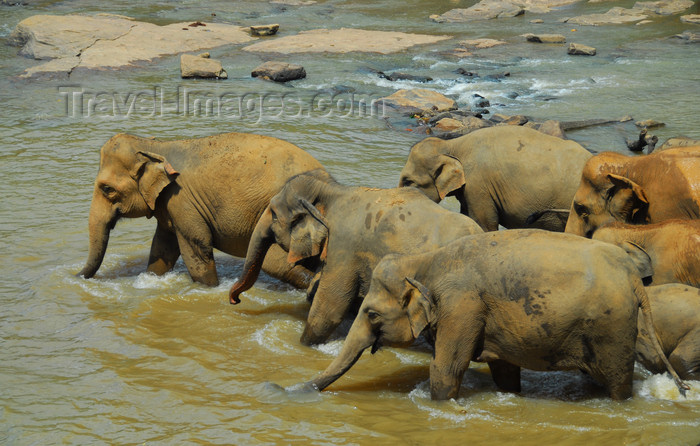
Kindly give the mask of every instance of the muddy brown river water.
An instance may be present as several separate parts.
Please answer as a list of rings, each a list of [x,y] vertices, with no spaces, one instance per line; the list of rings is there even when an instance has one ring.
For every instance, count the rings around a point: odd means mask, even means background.
[[[279,23],[287,35],[306,29],[350,27],[452,35],[453,39],[395,54],[294,55],[282,59],[304,65],[308,78],[283,86],[250,78],[251,69],[273,56],[244,52],[236,45],[210,50],[229,72],[227,81],[180,80],[178,57],[166,57],[134,69],[75,73],[69,78],[18,79],[24,69],[39,63],[16,55],[17,48],[0,45],[0,416],[0,445],[88,444],[422,444],[507,444],[694,445],[700,443],[700,382],[693,382],[686,398],[680,396],[669,377],[636,369],[633,400],[612,402],[592,379],[577,372],[523,372],[522,394],[498,392],[485,365],[473,364],[466,374],[457,400],[431,402],[428,385],[430,348],[420,343],[408,349],[383,348],[373,356],[366,352],[348,373],[323,393],[294,393],[295,385],[323,371],[342,346],[342,328],[327,345],[311,348],[298,343],[308,308],[303,293],[264,275],[235,308],[227,303],[227,291],[242,271],[242,260],[218,253],[216,259],[221,285],[213,289],[192,283],[182,263],[161,278],[144,273],[155,222],[147,219],[121,221],[113,231],[105,260],[94,280],[75,277],[87,257],[87,218],[101,144],[118,131],[167,139],[199,137],[229,131],[255,132],[283,138],[311,152],[343,184],[393,188],[411,145],[423,137],[409,118],[364,116],[348,108],[351,90],[359,97],[379,98],[401,88],[430,88],[451,96],[465,109],[476,92],[490,100],[490,113],[523,114],[540,119],[576,120],[625,116],[666,122],[653,132],[662,140],[680,134],[700,140],[700,46],[668,37],[689,30],[700,33],[700,26],[680,23],[678,15],[658,18],[648,25],[574,27],[559,21],[565,17],[635,4],[629,1],[575,4],[550,13],[464,24],[436,24],[427,16],[476,3],[472,1],[322,1],[303,7],[251,1],[180,2],[67,0],[27,6],[0,6],[0,41],[5,40],[18,21],[35,14],[116,13],[160,24],[193,20],[213,20],[241,25]],[[174,104],[229,95],[257,99],[288,93],[297,99],[305,113],[280,114],[269,102],[241,113],[200,114]],[[572,131],[569,136],[591,150],[627,151],[623,141],[639,133],[631,122]],[[561,46],[533,45],[518,36],[527,32],[561,33],[598,48],[596,57],[569,58]],[[121,100],[138,91],[148,98],[130,113],[112,107],[98,108],[92,113],[66,107],[68,98],[86,102],[100,94]],[[510,43],[461,59],[446,55],[459,40],[484,37],[504,39]],[[380,79],[371,70],[402,71],[434,78],[428,84]],[[500,81],[468,81],[455,72],[459,67],[485,74],[509,71],[512,75]],[[312,98],[341,91],[330,108],[314,109]],[[685,13],[699,13],[697,4]],[[450,199],[443,205],[457,209]]]

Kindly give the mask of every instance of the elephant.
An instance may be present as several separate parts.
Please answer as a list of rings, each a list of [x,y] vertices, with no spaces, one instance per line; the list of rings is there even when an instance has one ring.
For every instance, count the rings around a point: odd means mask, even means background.
[[[90,248],[86,264],[79,274],[87,278],[93,277],[102,263],[111,231],[120,218],[156,217],[157,225],[151,246],[147,270],[160,276],[171,269],[181,254],[192,280],[211,286],[219,285],[212,248],[243,258],[256,223],[271,199],[292,175],[324,167],[315,158],[295,145],[273,137],[242,133],[226,133],[197,139],[161,141],[125,134],[117,134],[103,145],[100,152],[100,167],[96,178],[89,217]],[[301,266],[292,268],[286,261],[286,254],[276,246],[263,266],[266,272],[297,287],[307,287],[312,273]]]
[[[544,134],[533,129],[519,126],[497,126],[477,130],[453,140],[443,140],[433,137],[426,138],[413,146],[400,176],[399,186],[415,186],[434,201],[439,202],[447,196],[454,196],[460,202],[460,212],[472,218],[486,231],[496,231],[499,225],[509,229],[533,227],[563,232],[565,224],[563,220],[550,212],[532,224],[527,222],[528,216],[537,211],[555,208],[569,208],[584,164],[593,155],[578,143]]]
[[[613,152],[603,152],[591,158],[584,167],[580,177],[580,184],[571,204],[565,231],[590,238],[597,228],[609,222],[616,221],[637,224],[649,224],[671,219],[696,219],[700,217],[700,146],[671,148],[646,155],[627,156]]]
[[[292,263],[311,258],[320,258],[323,263],[315,288],[301,342],[306,345],[324,343],[347,314],[356,311],[367,290],[373,268],[384,255],[391,253],[409,253],[430,250],[463,236],[482,232],[478,224],[468,217],[444,208],[413,188],[382,189],[344,186],[325,176],[302,174],[291,179],[271,201],[256,227],[248,248],[248,252],[241,277],[232,287],[229,294],[230,304],[240,303],[239,295],[254,284],[258,276],[260,263],[265,257],[268,246],[275,242],[288,252],[288,261]]]
[[[663,285],[646,287],[654,318],[654,327],[663,350],[669,361],[682,379],[700,380],[700,289],[680,284],[667,284]],[[636,346],[636,360],[653,373],[661,373],[665,371],[664,365],[655,353],[650,335],[640,318],[638,335]]]
[[[381,345],[408,346],[425,330],[435,345],[430,365],[431,399],[441,400],[457,397],[463,376],[471,360],[487,362],[496,385],[506,391],[520,392],[520,367],[541,371],[580,369],[605,385],[612,399],[631,398],[639,307],[649,325],[652,319],[648,298],[634,264],[624,250],[612,245],[567,234],[536,229],[516,229],[466,236],[433,251],[411,255],[390,255],[383,258],[374,269],[369,290],[349,331],[340,353],[320,375],[302,387],[323,390],[346,372],[369,346],[374,353]],[[681,389],[687,389],[663,355],[658,341],[654,346]],[[648,325],[651,334],[654,326]]]
[[[669,283],[680,283],[700,288],[700,220],[668,220],[659,223],[647,225],[634,225],[616,222],[608,224],[597,229],[592,235],[593,239],[615,244],[626,250],[639,263],[641,276],[645,281],[645,285],[659,285]]]

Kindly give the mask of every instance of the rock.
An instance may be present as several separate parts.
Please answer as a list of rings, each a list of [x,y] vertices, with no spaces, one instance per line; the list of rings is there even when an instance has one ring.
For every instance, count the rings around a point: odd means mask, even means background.
[[[478,39],[465,40],[458,43],[465,48],[476,49],[483,49],[490,48],[501,45],[506,44],[506,42],[501,40],[493,39],[484,38]]]
[[[270,52],[286,54],[297,53],[323,53],[370,52],[384,54],[394,53],[418,45],[434,43],[451,38],[450,36],[441,36],[382,31],[376,31],[348,28],[342,28],[333,30],[321,29],[303,31],[298,34],[259,42],[244,48],[244,50],[252,52]]]
[[[226,72],[223,68],[219,60],[211,59],[209,57],[209,53],[204,53],[205,57],[202,55],[196,56],[185,54],[181,55],[181,62],[180,66],[182,78],[211,78],[226,79],[228,76]]]
[[[551,11],[551,8],[575,3],[581,0],[481,0],[480,2],[466,9],[459,8],[450,10],[443,14],[439,15],[431,15],[429,18],[437,22],[462,22],[476,20],[481,20],[519,16],[526,11],[537,13],[545,13]]]
[[[546,120],[538,126],[536,129],[541,132],[549,135],[558,137],[563,139],[567,139],[561,122],[554,120]]]
[[[615,7],[602,14],[593,14],[578,16],[567,20],[567,23],[581,25],[586,25],[593,26],[615,24],[621,24],[641,21],[647,18],[647,14],[639,10],[631,9],[627,9],[619,7]]]
[[[592,56],[596,55],[596,49],[592,47],[580,44],[574,43],[570,43],[566,52],[570,55],[583,55]]]
[[[254,69],[251,74],[252,77],[260,77],[266,80],[272,80],[276,82],[285,82],[306,77],[306,72],[302,66],[288,63],[272,61],[268,61]]]
[[[644,120],[635,122],[636,127],[647,128],[653,128],[658,127],[665,126],[665,123],[657,121],[652,119],[647,119],[649,120]]]
[[[459,120],[452,118],[443,118],[435,123],[434,128],[437,130],[449,132],[460,128],[464,126],[463,122]]]
[[[523,125],[529,121],[529,119],[523,115],[516,115],[508,117],[500,123],[507,125],[514,125],[519,126]]]
[[[270,24],[268,25],[260,25],[250,26],[250,32],[252,36],[268,36],[275,35],[279,28],[279,24]]]
[[[179,23],[163,26],[133,20],[126,17],[106,14],[92,16],[70,15],[61,16],[39,15],[30,17],[20,22],[8,39],[9,43],[22,47],[19,54],[38,59],[54,59],[49,62],[28,69],[22,76],[27,77],[40,73],[69,73],[78,68],[91,69],[114,68],[131,66],[138,61],[150,61],[158,57],[195,51],[254,40],[243,28],[231,25],[210,23],[205,26],[190,27],[188,23]]]
[[[525,12],[524,8],[520,7],[509,1],[505,0],[483,0],[467,9],[458,8],[450,10],[443,14],[430,16],[431,19],[439,23],[446,22],[462,22],[476,20],[483,20],[510,17],[515,17],[521,15]]]
[[[674,15],[692,7],[696,3],[692,0],[664,0],[660,1],[656,1],[636,2],[632,9],[641,11],[647,13],[652,13],[660,15]]]
[[[494,124],[486,120],[475,117],[467,117],[462,120],[463,124],[463,128],[469,129],[471,131],[476,130],[482,128],[494,126],[492,125]]]
[[[412,90],[400,90],[387,97],[382,99],[385,105],[411,114],[416,113],[421,114],[427,111],[434,111],[438,112],[452,110],[458,108],[455,101],[439,93],[432,90],[422,89],[414,89]]]
[[[687,15],[684,15],[679,18],[682,22],[694,24],[700,24],[700,14],[691,14]]]
[[[688,137],[682,136],[674,137],[670,138],[663,143],[657,150],[662,150],[667,149],[673,147],[679,147],[700,146],[700,140],[694,139]]]
[[[686,41],[686,43],[699,43],[700,41],[700,33],[694,33],[690,31],[686,31],[681,34],[678,34],[673,36],[674,38],[678,38]]]
[[[641,26],[653,23],[653,21],[651,20],[643,20],[641,21],[636,23],[635,25],[637,26]]]
[[[430,76],[420,76],[399,72],[394,72],[390,74],[386,74],[382,72],[378,72],[378,75],[381,77],[391,81],[404,80],[408,80],[418,82],[429,82],[433,80]]]
[[[529,23],[534,24],[540,24],[544,23],[544,20],[542,19],[534,19],[529,21],[531,22]]]
[[[565,43],[566,39],[563,35],[553,34],[541,34],[537,35],[533,34],[526,34],[522,36],[524,36],[528,42],[543,43],[551,43],[556,44]]]
[[[478,73],[466,70],[463,68],[458,68],[455,72],[464,76],[469,77],[477,77],[479,76]]]
[[[270,3],[274,4],[278,4],[290,6],[308,6],[317,3],[315,0],[271,0]]]
[[[471,105],[476,108],[483,108],[491,106],[489,100],[482,96],[478,94],[473,94],[472,96],[472,100]]]

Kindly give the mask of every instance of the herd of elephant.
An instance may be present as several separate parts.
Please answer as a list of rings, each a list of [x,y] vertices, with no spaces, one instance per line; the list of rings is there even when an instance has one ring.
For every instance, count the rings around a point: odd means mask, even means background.
[[[487,362],[498,389],[520,392],[520,370],[582,370],[603,385],[613,399],[631,398],[635,359],[654,373],[669,371],[682,393],[688,387],[681,379],[700,379],[700,205],[700,146],[674,147],[644,155],[627,156],[609,151],[594,155],[576,143],[515,125],[481,129],[449,141],[428,137],[413,146],[395,189],[341,186],[308,152],[280,139],[254,134],[230,133],[190,140],[160,141],[123,134],[115,135],[103,146],[89,216],[90,256],[80,274],[88,279],[98,272],[111,231],[119,218],[156,217],[157,223],[148,261],[148,271],[160,275],[170,270],[181,255],[192,280],[213,286],[219,284],[212,249],[245,258],[243,272],[228,294],[232,305],[255,283],[261,270],[306,291],[311,304],[301,341],[305,345],[324,343],[346,316],[355,318],[337,358],[304,388],[323,390],[350,369],[368,347],[373,353],[382,345],[409,346],[421,335],[435,347],[429,370],[432,399],[456,398],[469,361]],[[460,214],[436,204],[450,195],[460,203]]]

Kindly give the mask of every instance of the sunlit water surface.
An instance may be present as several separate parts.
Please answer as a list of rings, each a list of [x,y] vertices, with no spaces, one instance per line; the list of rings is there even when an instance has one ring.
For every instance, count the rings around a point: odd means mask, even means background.
[[[245,53],[239,45],[214,49],[211,56],[221,59],[230,77],[224,81],[184,81],[179,78],[179,57],[167,57],[136,69],[73,73],[70,78],[18,79],[23,70],[39,62],[16,56],[17,48],[0,45],[0,267],[0,444],[392,444],[399,440],[409,444],[505,443],[532,444],[697,444],[700,440],[700,383],[694,382],[686,398],[680,397],[670,378],[636,370],[633,400],[613,403],[595,382],[578,372],[523,372],[523,392],[518,396],[497,391],[485,366],[476,363],[467,373],[458,399],[445,402],[431,402],[428,385],[429,348],[421,344],[409,349],[384,348],[373,356],[367,352],[350,372],[323,394],[294,393],[294,386],[322,371],[340,349],[342,332],[324,346],[309,349],[298,342],[308,308],[304,294],[264,275],[235,308],[227,303],[226,292],[242,270],[242,260],[216,254],[221,286],[211,289],[192,283],[182,263],[162,278],[143,273],[155,222],[146,219],[120,222],[113,232],[105,262],[94,279],[75,278],[87,255],[87,217],[100,146],[117,131],[161,138],[191,138],[229,131],[253,132],[280,137],[309,150],[343,184],[394,187],[410,146],[423,137],[410,119],[368,117],[346,107],[310,109],[310,97],[354,90],[358,97],[380,98],[399,88],[427,87],[448,94],[466,109],[476,92],[491,101],[490,113],[523,114],[539,119],[573,120],[633,116],[667,123],[653,132],[662,140],[678,134],[700,139],[700,47],[668,37],[686,30],[700,31],[697,25],[681,24],[675,15],[644,26],[576,27],[558,22],[563,17],[606,10],[614,3],[574,5],[549,14],[466,24],[435,24],[426,17],[474,2],[322,1],[304,8],[261,2],[73,1],[30,7],[0,7],[0,39],[5,39],[21,19],[40,13],[111,12],[161,24],[197,20],[240,24],[280,23],[284,36],[304,29],[352,27],[452,35],[453,40],[396,54],[294,55],[280,59],[304,65],[309,77],[288,85],[274,85],[249,77],[254,66],[275,56]],[[591,128],[568,134],[593,151],[612,150],[626,152],[624,141],[639,132],[632,122]],[[519,35],[527,32],[558,33],[599,49],[596,57],[568,57],[563,46],[528,44]],[[195,113],[195,102],[228,95],[253,99],[250,109]],[[497,37],[510,43],[461,59],[448,55],[461,39]],[[371,69],[432,76],[431,83],[391,82],[378,78]],[[482,74],[512,73],[501,82],[469,81],[454,72],[459,67]],[[83,109],[66,103],[82,92]],[[290,100],[282,110],[273,102],[283,94]],[[112,98],[90,109],[87,99],[98,98]],[[141,91],[140,100],[129,114],[130,99]],[[542,17],[546,23],[534,25],[528,21]]]

